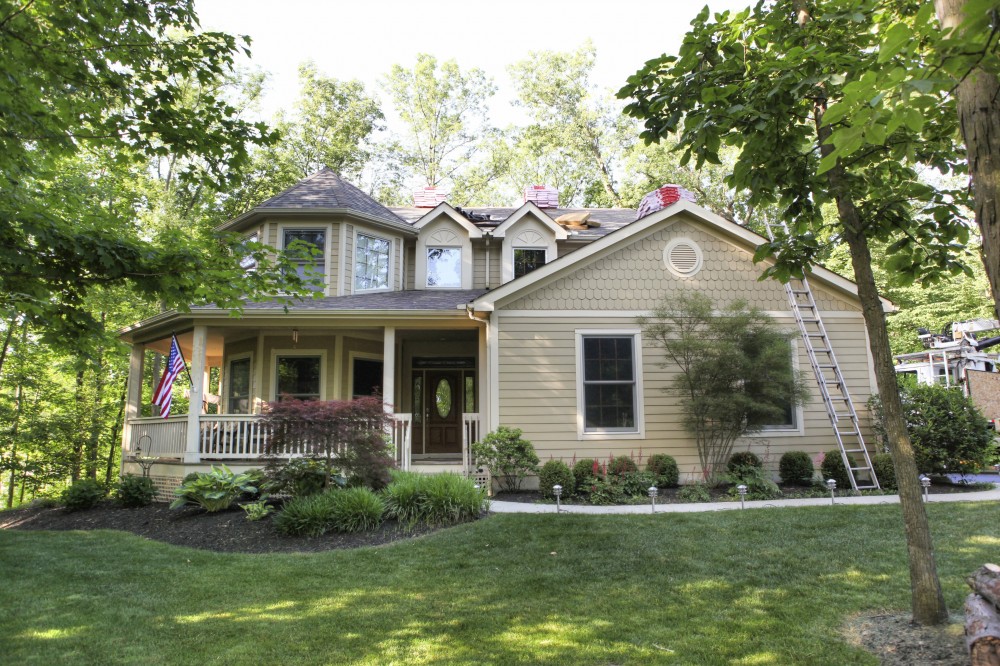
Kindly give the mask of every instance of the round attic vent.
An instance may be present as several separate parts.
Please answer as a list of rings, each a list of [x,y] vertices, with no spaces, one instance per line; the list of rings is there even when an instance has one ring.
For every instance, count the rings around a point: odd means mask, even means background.
[[[693,240],[683,238],[670,241],[666,246],[663,253],[664,264],[669,271],[679,277],[692,277],[701,270],[703,263],[703,256],[700,248]]]

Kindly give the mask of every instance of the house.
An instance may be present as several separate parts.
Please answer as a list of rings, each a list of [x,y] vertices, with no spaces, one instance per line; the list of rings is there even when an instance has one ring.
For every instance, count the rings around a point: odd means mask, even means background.
[[[758,281],[762,269],[751,261],[761,237],[684,199],[636,220],[635,210],[564,210],[529,189],[520,208],[465,211],[423,194],[420,208],[387,209],[328,170],[322,170],[221,227],[279,248],[299,239],[321,250],[314,267],[325,278],[321,296],[285,308],[274,302],[248,303],[240,318],[210,306],[160,314],[125,330],[122,337],[132,345],[124,445],[124,471],[139,472],[135,452],[158,458],[150,474],[161,489],[168,490],[189,472],[222,460],[235,469],[258,466],[263,439],[258,416],[265,403],[285,394],[300,398],[341,399],[381,392],[393,410],[393,444],[400,467],[423,471],[468,469],[470,444],[502,424],[522,429],[542,460],[666,453],[676,457],[684,480],[700,479],[697,454],[677,406],[663,390],[673,374],[660,366],[661,352],[644,339],[635,319],[672,294],[697,289],[721,304],[740,297],[770,313],[780,326],[796,327],[784,286],[772,280]],[[855,284],[818,266],[810,282],[851,393],[860,409],[876,387]],[[774,466],[783,451],[800,449],[815,454],[838,447],[823,402],[815,398],[747,441]],[[142,415],[149,402],[148,352],[167,353],[174,331],[189,363],[192,383],[189,413],[162,418]],[[584,367],[600,359],[623,369],[610,379],[589,376]],[[792,344],[793,362],[809,368],[802,342]],[[217,396],[208,396],[208,378],[215,377]]]

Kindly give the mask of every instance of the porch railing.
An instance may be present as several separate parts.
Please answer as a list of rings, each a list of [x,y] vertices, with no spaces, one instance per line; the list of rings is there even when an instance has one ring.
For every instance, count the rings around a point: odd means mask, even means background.
[[[126,440],[125,455],[135,455],[140,448],[143,456],[166,458],[183,458],[186,446],[187,428],[187,416],[165,418],[159,417],[146,417],[131,419],[128,424],[128,434]]]
[[[401,470],[410,470],[412,455],[412,414],[393,414],[393,426],[392,439],[394,446],[397,464]]]
[[[463,413],[462,436],[462,454],[463,466],[467,475],[474,470],[474,462],[471,447],[473,443],[479,441],[481,436],[480,431],[480,418],[478,413]]]
[[[201,457],[216,459],[254,459],[263,456],[266,450],[268,432],[259,416],[251,415],[201,415],[200,420],[200,431],[199,452]]]

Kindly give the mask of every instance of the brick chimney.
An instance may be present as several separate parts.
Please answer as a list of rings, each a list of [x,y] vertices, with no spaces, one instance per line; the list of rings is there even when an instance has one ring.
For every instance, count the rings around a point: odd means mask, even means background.
[[[662,209],[682,199],[695,202],[695,195],[688,190],[677,184],[667,184],[645,195],[641,201],[638,209],[636,219],[639,219]]]
[[[556,188],[544,185],[531,185],[524,188],[524,201],[533,203],[540,208],[558,208],[558,191]]]
[[[450,194],[450,191],[440,190],[432,186],[420,188],[413,190],[413,199],[414,207],[421,208],[433,208],[441,203],[445,202]]]

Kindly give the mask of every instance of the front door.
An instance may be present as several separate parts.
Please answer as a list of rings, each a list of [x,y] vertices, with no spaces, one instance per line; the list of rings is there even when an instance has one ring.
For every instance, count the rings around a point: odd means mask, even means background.
[[[453,453],[462,453],[462,439],[461,435],[464,394],[462,383],[462,372],[454,370],[427,370],[426,375],[426,396],[424,400],[424,414],[426,426],[426,439],[424,443],[424,452],[430,454]]]

